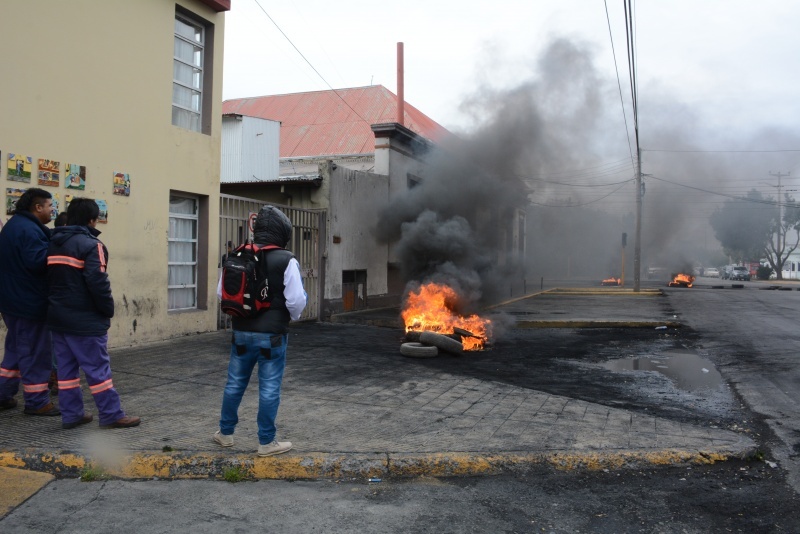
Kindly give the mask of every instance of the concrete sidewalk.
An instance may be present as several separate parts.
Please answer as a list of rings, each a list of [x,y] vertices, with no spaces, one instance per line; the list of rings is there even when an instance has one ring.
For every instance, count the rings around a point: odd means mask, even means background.
[[[95,423],[62,431],[59,418],[23,416],[21,408],[0,412],[0,465],[48,472],[61,476],[76,476],[92,465],[111,475],[129,478],[173,478],[218,477],[237,466],[250,478],[380,477],[425,475],[432,476],[499,473],[545,462],[560,468],[615,468],[629,465],[708,462],[749,455],[756,446],[748,436],[714,427],[685,424],[588,401],[548,393],[497,381],[443,371],[398,353],[403,334],[395,308],[337,316],[334,323],[293,324],[278,422],[278,439],[293,441],[294,449],[287,454],[266,458],[256,457],[257,384],[253,380],[241,406],[234,447],[222,450],[210,439],[217,426],[230,346],[230,332],[217,332],[111,351],[114,380],[127,413],[143,417],[140,428],[101,431]],[[495,307],[522,327],[610,326],[629,327],[679,326],[675,318],[667,315],[664,296],[658,293],[551,291]],[[97,413],[84,384],[87,412]]]

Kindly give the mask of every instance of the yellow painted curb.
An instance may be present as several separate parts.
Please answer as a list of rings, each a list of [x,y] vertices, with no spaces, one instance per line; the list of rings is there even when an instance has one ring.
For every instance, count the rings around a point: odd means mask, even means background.
[[[489,310],[502,306],[518,302],[541,295],[577,296],[598,295],[629,296],[636,297],[646,297],[659,296],[663,295],[663,291],[659,289],[643,289],[638,292],[628,288],[564,288],[558,287],[525,295],[515,298],[503,301],[483,308]]]
[[[670,321],[626,321],[622,320],[618,321],[594,320],[518,320],[515,325],[516,328],[656,328],[660,327],[677,328],[683,327],[681,323]]]
[[[50,482],[56,478],[51,474],[8,467],[0,467],[0,518],[3,518],[15,508],[27,500]]]
[[[114,460],[81,458],[66,454],[37,455],[31,451],[23,454],[3,453],[0,457],[0,464],[22,465],[25,470],[42,471],[59,476],[76,478],[90,471],[95,477],[129,479],[189,479],[206,478],[227,479],[230,472],[235,474],[237,479],[294,479],[394,477],[398,478],[491,475],[521,470],[536,465],[543,465],[562,470],[577,470],[618,469],[644,465],[708,464],[724,461],[730,458],[743,458],[753,454],[753,450],[734,451],[689,451],[670,449],[659,450],[591,452],[505,453],[490,454],[478,453],[400,454],[383,453],[367,454],[329,454],[283,455],[263,458],[247,455],[160,453],[144,453],[121,455]]]

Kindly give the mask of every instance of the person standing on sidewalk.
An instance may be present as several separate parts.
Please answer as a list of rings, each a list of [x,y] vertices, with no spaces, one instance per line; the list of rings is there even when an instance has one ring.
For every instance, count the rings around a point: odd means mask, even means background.
[[[115,313],[109,278],[106,271],[108,255],[106,247],[98,238],[100,231],[96,229],[100,209],[92,198],[74,198],[67,209],[67,225],[53,230],[47,258],[49,290],[48,324],[51,330],[57,362],[59,399],[62,415],[62,428],[69,429],[91,422],[94,416],[85,413],[79,373],[82,369],[98,410],[101,428],[124,428],[138,426],[141,418],[126,415],[121,408],[119,396],[113,384],[107,345],[110,320]]]
[[[254,368],[258,363],[259,403],[257,418],[259,444],[258,456],[268,456],[284,453],[292,448],[292,443],[277,441],[275,420],[280,402],[281,385],[285,367],[288,338],[288,325],[291,320],[298,320],[307,302],[307,295],[303,288],[299,265],[293,254],[285,249],[291,237],[293,227],[288,217],[274,206],[266,205],[258,213],[254,228],[254,241],[257,246],[276,245],[282,248],[259,251],[259,277],[267,282],[267,298],[271,305],[254,316],[246,318],[233,317],[232,322],[233,333],[227,381],[223,396],[219,429],[213,436],[214,441],[224,448],[234,445],[233,435],[238,419],[238,409]]]
[[[58,395],[57,366],[57,364],[54,349],[52,352],[52,368],[49,380],[48,381],[48,388],[51,395]],[[66,226],[67,222],[67,213],[62,210],[53,221],[54,227]]]
[[[47,291],[46,262],[50,231],[45,225],[51,219],[52,195],[46,190],[31,188],[20,196],[16,204],[15,213],[0,231],[0,311],[7,329],[3,360],[0,366],[0,410],[15,408],[18,401],[13,397],[18,393],[20,381],[23,385],[24,413],[30,415],[59,416],[60,412],[49,399],[48,380],[51,370],[52,351],[50,333],[46,325]]]

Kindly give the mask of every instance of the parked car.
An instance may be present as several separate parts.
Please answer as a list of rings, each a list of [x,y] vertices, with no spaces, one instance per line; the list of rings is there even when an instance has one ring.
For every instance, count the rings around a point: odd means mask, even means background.
[[[724,265],[720,270],[720,278],[723,279],[729,279],[732,273],[733,269],[733,265]]]
[[[714,267],[706,267],[703,272],[703,276],[708,277],[719,278],[720,276],[720,272],[718,268]]]
[[[733,266],[730,274],[728,278],[732,280],[745,281],[751,281],[751,276],[750,272],[748,268],[744,266]]]

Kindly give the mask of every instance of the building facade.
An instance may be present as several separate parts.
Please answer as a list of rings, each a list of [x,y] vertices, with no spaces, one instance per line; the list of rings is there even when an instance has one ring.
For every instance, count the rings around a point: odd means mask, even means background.
[[[325,211],[324,267],[323,308],[321,318],[343,311],[397,305],[404,289],[392,244],[379,242],[372,231],[377,225],[381,210],[427,176],[427,155],[436,142],[452,134],[411,105],[405,104],[404,124],[397,123],[397,96],[380,85],[327,91],[237,99],[225,102],[223,123],[231,123],[224,129],[223,148],[223,174],[230,173],[221,185],[223,193],[299,208]],[[273,169],[260,167],[261,155],[246,155],[243,147],[253,142],[247,126],[259,120],[280,123],[278,176],[262,180],[259,176],[269,176]],[[266,123],[260,126],[265,132],[269,128]]]
[[[11,218],[15,196],[28,187],[40,187],[52,193],[58,211],[63,211],[73,197],[91,197],[101,206],[101,237],[110,252],[108,271],[117,310],[109,334],[109,346],[121,346],[216,330],[220,148],[224,13],[230,9],[230,0],[75,0],[68,2],[29,0],[4,4],[0,21],[0,33],[7,43],[16,43],[8,75],[0,88],[0,182],[6,205],[0,220]]]

